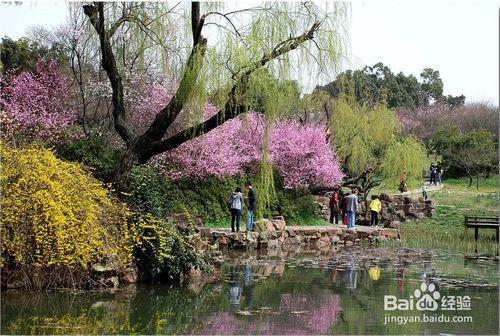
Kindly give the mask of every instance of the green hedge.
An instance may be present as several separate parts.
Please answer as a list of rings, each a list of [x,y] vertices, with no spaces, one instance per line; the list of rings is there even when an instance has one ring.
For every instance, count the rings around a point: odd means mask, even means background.
[[[75,161],[80,162],[92,168],[93,168],[93,175],[97,178],[106,182],[110,180],[112,176],[113,170],[121,158],[121,151],[112,148],[108,146],[105,139],[99,136],[93,136],[89,138],[79,139],[75,141],[59,144],[54,147],[57,155],[62,158],[69,161]]]
[[[241,186],[244,190],[244,197],[248,193],[244,188],[249,181],[255,181],[255,176],[230,176],[222,178],[208,177],[200,181],[185,179],[177,181],[170,181],[157,174],[152,168],[142,165],[134,168],[130,174],[127,183],[128,187],[129,201],[133,206],[143,212],[149,212],[158,217],[164,217],[173,212],[181,212],[185,210],[195,215],[202,217],[213,226],[226,226],[229,222],[229,216],[228,199],[237,186]],[[271,212],[265,216],[282,215],[288,220],[296,222],[319,217],[319,208],[313,201],[313,197],[307,194],[283,189],[276,185],[276,200],[271,208]],[[246,214],[244,210],[242,219],[246,220]],[[256,190],[258,198],[260,190]]]

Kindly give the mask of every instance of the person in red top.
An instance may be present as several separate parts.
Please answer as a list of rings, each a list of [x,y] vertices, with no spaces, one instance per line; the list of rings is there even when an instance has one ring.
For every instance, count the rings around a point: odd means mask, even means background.
[[[339,190],[335,189],[330,198],[329,206],[330,210],[330,223],[334,224],[333,223],[335,219],[335,224],[338,224],[339,206],[340,205],[339,200],[340,196],[338,191]]]

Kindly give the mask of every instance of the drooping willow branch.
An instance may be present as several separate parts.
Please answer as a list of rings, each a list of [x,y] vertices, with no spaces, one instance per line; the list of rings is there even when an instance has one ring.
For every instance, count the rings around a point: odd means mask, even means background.
[[[255,71],[267,64],[270,61],[295,49],[305,42],[314,38],[314,33],[320,28],[320,22],[315,22],[307,32],[299,36],[291,38],[278,44],[272,51],[267,53],[258,61],[240,70],[235,77],[237,78],[236,82],[233,86],[228,95],[228,99],[224,107],[220,112],[198,125],[193,126],[186,130],[180,132],[166,139],[152,143],[151,148],[151,156],[173,149],[192,138],[203,134],[217,127],[221,122],[235,117],[245,112],[245,107],[238,95],[245,90],[249,80],[249,76]]]
[[[84,6],[84,12],[99,35],[102,61],[103,67],[109,78],[112,90],[113,116],[116,130],[125,142],[130,153],[124,156],[129,159],[134,157],[141,163],[145,163],[153,156],[174,148],[196,136],[203,134],[215,128],[225,121],[244,113],[246,109],[244,99],[247,92],[251,74],[263,67],[272,60],[277,59],[308,41],[313,39],[321,24],[321,21],[315,21],[309,30],[298,36],[292,37],[278,43],[272,50],[267,52],[257,61],[244,66],[235,72],[233,77],[235,81],[227,96],[224,106],[218,113],[202,123],[164,139],[167,130],[188,103],[194,89],[203,65],[204,57],[207,46],[207,39],[201,34],[207,14],[200,15],[200,4],[196,2],[191,3],[191,22],[193,38],[193,45],[176,92],[173,97],[165,107],[158,112],[148,129],[142,135],[134,135],[126,122],[122,80],[118,71],[110,40],[113,33],[126,21],[135,21],[129,13],[125,13],[115,22],[110,25],[110,30],[106,29],[104,5],[101,1]]]

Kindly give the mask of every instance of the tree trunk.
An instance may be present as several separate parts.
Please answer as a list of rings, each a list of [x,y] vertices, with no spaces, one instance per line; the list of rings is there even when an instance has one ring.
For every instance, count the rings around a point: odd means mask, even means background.
[[[469,189],[471,187],[473,182],[473,178],[471,174],[468,174],[469,180],[469,187],[468,185]]]
[[[114,170],[113,175],[111,182],[112,182],[117,191],[121,191],[125,190],[126,184],[126,178],[129,173],[135,165],[139,163],[139,159],[137,153],[132,149],[127,149],[122,157],[120,161]]]

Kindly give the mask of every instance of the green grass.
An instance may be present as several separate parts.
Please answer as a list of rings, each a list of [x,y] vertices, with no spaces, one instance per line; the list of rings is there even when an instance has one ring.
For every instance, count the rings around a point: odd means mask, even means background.
[[[468,237],[463,241],[464,221],[464,215],[491,216],[498,216],[498,207],[500,200],[500,194],[498,188],[498,176],[493,176],[488,179],[480,181],[479,190],[474,186],[468,189],[468,178],[444,180],[444,187],[440,190],[430,193],[430,198],[435,202],[436,210],[435,216],[416,222],[404,222],[401,226],[401,245],[408,247],[433,248],[455,251],[474,252],[473,230],[469,230]],[[495,239],[495,230],[479,229],[478,253],[488,255],[497,254],[497,245]],[[393,241],[387,244],[394,244]]]
[[[327,221],[326,221],[322,218],[314,217],[310,216],[312,217],[302,217],[296,220],[291,221],[287,221],[287,225],[300,226],[325,226],[332,225]]]

